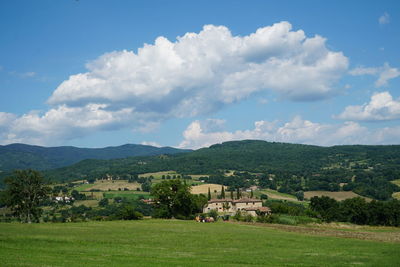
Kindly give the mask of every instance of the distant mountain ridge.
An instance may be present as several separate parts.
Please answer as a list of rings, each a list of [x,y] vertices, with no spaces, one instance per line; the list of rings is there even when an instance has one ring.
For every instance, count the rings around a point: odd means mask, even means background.
[[[5,146],[0,145],[0,172],[8,172],[14,169],[23,169],[32,168],[38,170],[44,170],[58,168],[70,165],[86,159],[113,159],[140,156],[152,156],[164,154],[174,154],[192,151],[168,147],[156,147],[147,145],[129,144],[118,146],[113,146],[102,148],[80,148],[71,146],[49,147],[30,145],[15,143],[17,144],[3,145]]]

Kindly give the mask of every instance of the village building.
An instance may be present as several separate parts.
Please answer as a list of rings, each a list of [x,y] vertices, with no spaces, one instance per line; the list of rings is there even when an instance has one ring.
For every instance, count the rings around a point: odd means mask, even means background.
[[[206,213],[212,210],[216,210],[220,213],[223,213],[232,215],[239,211],[248,213],[253,216],[256,216],[258,211],[259,212],[266,214],[272,213],[268,207],[262,207],[262,201],[258,199],[244,198],[235,200],[229,199],[213,199],[209,200],[206,206],[204,207],[203,212]]]

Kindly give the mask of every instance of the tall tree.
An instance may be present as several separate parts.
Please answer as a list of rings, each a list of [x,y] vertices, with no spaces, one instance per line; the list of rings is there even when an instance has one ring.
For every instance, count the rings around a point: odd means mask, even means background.
[[[211,200],[211,196],[210,187],[208,187],[208,200]]]
[[[237,187],[236,194],[237,199],[240,199],[241,198],[240,189],[238,188]]]
[[[222,184],[221,193],[221,199],[225,199],[225,190],[223,185]]]
[[[231,189],[230,192],[230,196],[233,201],[234,198],[233,193],[233,189]]]
[[[253,190],[251,188],[250,197],[251,198],[253,198],[254,194],[253,195]]]
[[[34,170],[16,170],[13,175],[5,179],[6,188],[5,191],[5,201],[7,206],[9,206],[16,216],[23,222],[29,223],[34,222],[39,222],[42,211],[40,205],[50,192],[50,188],[45,185],[43,177],[40,173]]]

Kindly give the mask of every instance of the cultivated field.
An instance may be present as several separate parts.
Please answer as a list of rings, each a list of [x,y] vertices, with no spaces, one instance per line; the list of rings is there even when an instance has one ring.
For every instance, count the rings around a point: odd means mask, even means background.
[[[140,189],[140,184],[136,183],[130,183],[126,180],[98,180],[94,182],[96,183],[90,184],[84,184],[76,188],[76,190],[81,191],[100,190],[102,191],[115,190],[127,188],[130,190],[135,190],[139,187]]]
[[[190,221],[158,220],[145,220],[141,221],[127,221],[45,224],[0,223],[0,257],[2,266],[170,266],[319,266],[397,266],[400,261],[400,243],[393,241],[361,240],[354,234],[360,230],[342,231],[345,238],[327,235],[320,235],[305,228],[300,232],[280,227],[218,222],[209,224]],[[384,231],[394,231],[392,235],[399,235],[398,231],[389,229]]]
[[[222,185],[216,184],[201,184],[203,185],[192,186],[191,193],[196,194],[208,194],[208,189],[209,187],[212,194],[215,193],[216,190],[218,194],[219,192],[220,194],[222,187]],[[230,193],[228,192],[224,193],[226,194],[226,195]],[[225,192],[227,188],[225,185]]]
[[[357,197],[361,197],[369,201],[372,199],[365,197],[364,197],[357,194],[351,191],[341,191],[337,192],[325,191],[308,191],[304,192],[305,199],[309,199],[315,196],[321,197],[322,196],[326,196],[334,199],[340,201],[351,198]]]
[[[392,194],[392,197],[400,200],[400,192],[396,192]]]

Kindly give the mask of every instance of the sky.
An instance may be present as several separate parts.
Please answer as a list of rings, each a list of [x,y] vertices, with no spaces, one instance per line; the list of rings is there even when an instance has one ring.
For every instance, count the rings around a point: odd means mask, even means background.
[[[2,0],[0,4],[0,145],[15,143],[50,146],[106,147],[130,143],[195,149],[226,141],[250,139],[327,146],[349,144],[400,144],[400,1],[256,1],[213,1],[47,0],[26,1],[16,0]]]

